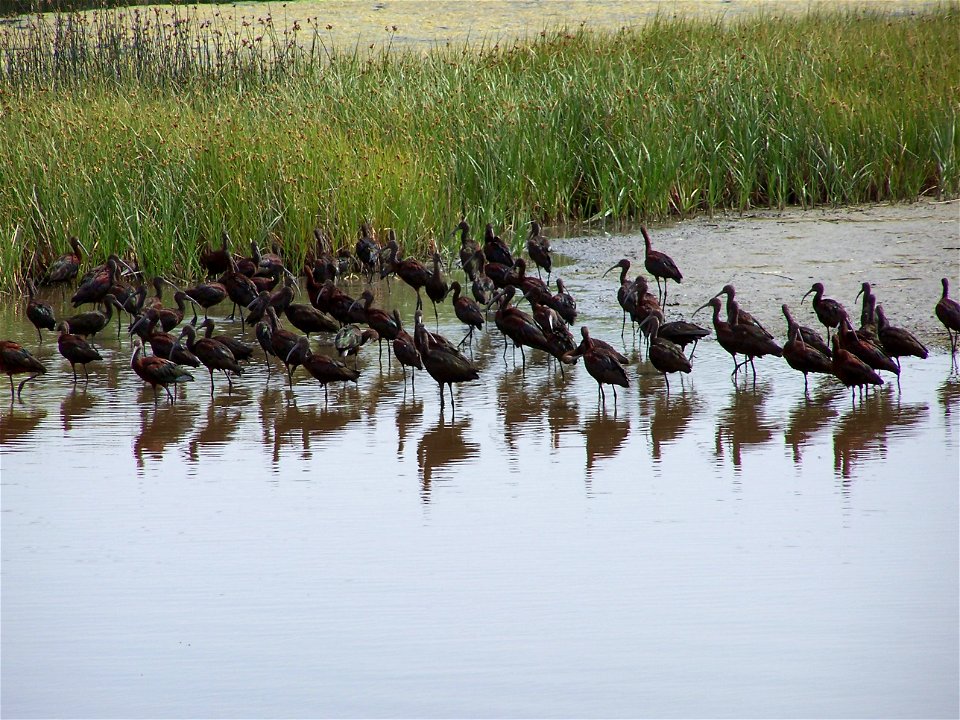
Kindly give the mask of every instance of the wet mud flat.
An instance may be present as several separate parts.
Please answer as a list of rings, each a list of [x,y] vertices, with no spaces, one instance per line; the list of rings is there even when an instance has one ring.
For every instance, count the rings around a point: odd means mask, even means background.
[[[958,203],[728,215],[650,228],[654,246],[677,260],[685,282],[670,285],[668,317],[687,316],[728,281],[736,284],[739,301],[783,340],[782,301],[806,324],[816,325],[805,293],[817,279],[858,317],[852,296],[867,279],[893,322],[911,329],[932,348],[928,360],[905,359],[900,391],[892,382],[861,400],[828,377],[813,378],[805,396],[802,377],[777,359],[759,360],[757,381],[730,381],[731,358],[709,337],[697,347],[692,374],[666,388],[626,330],[630,386],[602,404],[582,364],[561,373],[539,353],[527,353],[526,371],[490,322],[473,349],[482,380],[456,388],[456,412],[441,410],[436,384],[421,372],[414,389],[374,346],[361,350],[359,387],[331,388],[330,399],[300,369],[290,390],[277,364],[269,374],[259,351],[229,395],[221,378],[211,399],[206,372],[184,388],[175,406],[158,405],[129,367],[130,342],[112,327],[98,339],[106,363],[91,366],[91,382],[77,387],[49,335],[37,352],[51,370],[24,390],[24,403],[0,404],[3,710],[12,716],[612,716],[955,716],[958,709],[958,482],[960,478],[960,383],[933,312],[944,274],[958,283]],[[622,256],[642,269],[642,238],[595,231],[553,241],[558,267],[594,336],[620,343],[616,274],[600,275]],[[414,292],[395,281],[375,286],[376,306],[398,309],[409,326]],[[0,334],[36,348],[36,336],[17,305],[0,312]],[[222,305],[212,311],[221,332],[252,340]],[[447,303],[440,307],[440,332],[458,341],[463,333]],[[55,291],[46,298],[65,314],[65,296]],[[364,286],[356,280],[344,288],[356,297]]]

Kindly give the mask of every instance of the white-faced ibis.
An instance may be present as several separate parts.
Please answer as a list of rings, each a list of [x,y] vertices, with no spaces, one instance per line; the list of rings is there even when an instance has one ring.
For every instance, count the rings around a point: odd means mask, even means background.
[[[622,355],[613,350],[607,344],[601,345],[595,340],[591,338],[587,326],[581,327],[582,342],[576,349],[563,357],[563,362],[573,362],[576,357],[583,357],[588,373],[598,382],[598,402],[605,401],[604,384],[610,384],[613,388],[616,403],[616,387],[629,387],[629,381],[621,362]]]
[[[645,226],[641,226],[641,232],[644,238],[645,246],[645,256],[644,265],[647,272],[654,276],[660,289],[660,281],[663,277],[662,300],[658,299],[662,305],[666,306],[667,286],[667,281],[672,279],[678,283],[682,282],[682,275],[675,262],[667,255],[661,252],[652,250],[650,237]]]
[[[458,282],[454,281],[450,285],[450,289],[453,293],[453,311],[456,315],[458,320],[468,327],[469,329],[459,344],[462,345],[467,342],[473,343],[473,330],[483,330],[483,313],[476,301],[461,294],[463,290]]]
[[[211,318],[207,318],[199,326],[200,329],[205,329],[204,337],[219,342],[227,347],[234,356],[237,361],[243,361],[252,358],[254,348],[250,345],[227,335],[213,335],[215,328],[215,323]]]
[[[485,236],[483,248],[483,252],[487,263],[493,263],[510,267],[514,267],[514,259],[509,249],[504,241],[498,236],[494,232],[492,223],[487,223],[485,227]]]
[[[509,306],[515,292],[513,285],[509,285],[494,296],[494,301],[499,301],[499,307],[495,314],[495,323],[505,337],[513,341],[515,347],[519,348],[522,356],[523,367],[525,371],[525,354],[523,349],[524,345],[550,353],[550,346],[543,332],[532,318],[518,308]],[[505,343],[504,356],[506,352]]]
[[[575,299],[566,289],[562,279],[556,278],[557,292],[545,303],[554,309],[568,325],[573,325],[577,316],[577,304]]]
[[[228,347],[222,343],[212,338],[196,338],[196,328],[190,325],[185,325],[181,332],[181,337],[186,337],[187,347],[200,361],[208,369],[210,376],[210,392],[212,398],[214,391],[213,371],[220,370],[228,380],[228,392],[232,390],[232,384],[231,375],[242,376],[242,368]]]
[[[394,321],[399,329],[392,343],[394,354],[397,358],[401,366],[401,369],[404,375],[404,386],[406,386],[406,374],[405,367],[412,367],[412,379],[414,375],[413,369],[423,369],[422,360],[415,344],[414,340],[403,328],[399,312],[396,308],[393,313]]]
[[[455,412],[455,403],[452,388],[453,383],[466,382],[479,379],[479,370],[475,365],[457,350],[446,339],[428,332],[422,322],[422,311],[418,308],[415,313],[415,330],[414,341],[425,369],[438,384],[441,398],[441,410],[444,406],[443,386],[448,384],[452,407]]]
[[[305,333],[309,339],[310,333],[323,332],[336,332],[339,326],[336,320],[311,305],[292,303],[285,307],[284,314],[292,326]]]
[[[206,272],[206,277],[216,276],[228,271],[230,268],[230,252],[228,246],[228,237],[224,231],[221,235],[221,245],[219,249],[211,249],[205,240],[200,252],[198,259],[200,265]]]
[[[433,270],[428,277],[424,286],[427,295],[433,304],[435,313],[435,319],[438,327],[439,323],[437,309],[437,304],[442,302],[450,291],[446,280],[442,272],[441,263],[441,257],[435,244],[432,255],[433,263]]]
[[[95,335],[106,327],[111,320],[114,308],[120,306],[114,295],[106,294],[101,301],[105,312],[97,310],[80,313],[66,319],[73,333],[86,337]]]
[[[273,354],[284,362],[287,372],[289,386],[292,390],[292,373],[299,364],[299,357],[298,353],[291,354],[291,350],[299,343],[299,336],[281,327],[280,321],[274,308],[268,307],[266,315],[270,331],[270,341]]]
[[[903,328],[893,326],[888,323],[883,307],[878,305],[876,309],[878,338],[886,354],[895,360],[896,364],[900,369],[900,357],[907,356],[913,356],[923,359],[928,358],[928,350],[911,332]]]
[[[860,320],[860,327],[857,331],[858,336],[866,340],[877,342],[877,326],[875,313],[876,299],[872,292],[871,284],[868,282],[863,282],[861,288],[856,297],[857,300],[863,295]]]
[[[37,330],[39,343],[42,343],[41,329],[55,330],[56,322],[53,310],[50,305],[39,300],[35,296],[36,290],[32,281],[28,277],[26,282],[29,298],[26,308],[26,313],[27,317]]]
[[[739,323],[731,326],[735,346],[738,352],[746,356],[745,360],[741,362],[739,366],[735,367],[734,375],[739,367],[745,365],[749,362],[755,380],[757,375],[754,363],[754,358],[761,358],[767,355],[773,355],[777,357],[782,357],[782,348],[762,329],[754,325],[740,325]]]
[[[73,280],[77,275],[84,254],[82,245],[77,237],[70,236],[69,241],[72,251],[62,255],[49,265],[42,284],[54,284]]]
[[[58,338],[58,350],[63,357],[70,362],[73,371],[74,385],[77,381],[75,366],[79,362],[83,367],[86,380],[90,380],[86,366],[89,362],[102,360],[99,352],[82,337],[75,334],[71,334],[69,325],[66,321],[59,323],[60,334]]]
[[[156,389],[158,385],[164,387],[167,393],[169,401],[173,405],[174,399],[169,389],[169,385],[184,382],[193,381],[194,377],[186,369],[171,361],[155,356],[142,356],[143,346],[142,340],[138,337],[134,337],[132,342],[133,354],[131,360],[131,367],[138,376],[153,387],[155,404],[157,400]]]
[[[625,323],[627,315],[629,314],[633,323],[636,314],[638,299],[635,284],[627,279],[627,274],[631,266],[629,259],[623,258],[610,268],[604,272],[603,276],[620,267],[620,283],[617,295],[617,300],[623,311],[623,317],[621,338],[625,332]]]
[[[710,306],[713,310],[713,323],[716,336],[719,344],[725,350],[731,355],[736,366],[730,376],[734,376],[739,368],[736,356],[740,351],[737,344],[732,327],[730,323],[721,319],[721,312],[722,302],[717,294],[693,313]]]
[[[952,358],[956,354],[960,337],[960,304],[949,297],[949,281],[946,277],[941,280],[943,290],[942,295],[935,308],[935,314],[947,330],[950,341]]]
[[[527,249],[529,257],[536,266],[539,276],[541,268],[547,272],[548,278],[548,283],[552,268],[552,258],[550,254],[550,249],[549,239],[541,233],[542,229],[540,223],[535,219],[531,221],[529,234],[527,240]]]
[[[810,294],[814,294],[812,302],[814,311],[818,319],[827,329],[829,338],[831,328],[838,328],[841,322],[847,315],[846,311],[842,305],[838,301],[824,297],[824,287],[822,283],[816,281],[811,288],[803,297],[805,300]]]
[[[542,331],[547,342],[547,352],[560,361],[561,376],[564,374],[562,357],[577,347],[569,328],[557,312],[550,306],[542,304],[535,299],[536,293],[524,296],[530,302],[532,315],[536,324]]]
[[[672,342],[677,345],[683,350],[688,344],[693,343],[693,347],[689,356],[691,360],[700,339],[709,335],[710,330],[690,322],[682,320],[664,322],[662,312],[652,313],[657,316],[659,322],[658,337]]]
[[[731,325],[753,325],[760,329],[767,337],[772,338],[773,337],[752,314],[740,307],[736,299],[736,292],[735,287],[731,284],[726,284],[716,296],[726,295],[726,307],[727,323]]]
[[[313,279],[318,287],[327,281],[335,281],[340,272],[339,265],[331,250],[331,246],[329,240],[320,228],[314,228],[313,232],[315,240],[315,251],[312,261],[308,260],[308,267],[310,271],[309,279]]]
[[[287,360],[290,361],[293,354],[299,354],[299,364],[303,366],[311,376],[315,378],[323,387],[324,391],[325,403],[328,399],[328,384],[332,382],[358,382],[359,370],[349,367],[342,362],[319,353],[312,353],[306,336],[300,336],[296,346],[289,352]]]
[[[391,228],[389,236],[388,245],[392,251],[392,261],[393,271],[416,292],[419,300],[420,297],[420,289],[424,287],[431,273],[417,260],[413,258],[402,258],[399,245]]]
[[[179,365],[184,365],[196,368],[201,365],[199,359],[191,352],[182,346],[174,336],[157,328],[160,313],[151,308],[147,308],[131,325],[129,329],[130,334],[140,337],[144,342],[149,343],[154,355],[171,361]]]
[[[258,342],[265,354],[265,360],[268,372],[268,379],[271,373],[271,367],[270,356],[276,356],[272,346],[272,331],[269,323],[265,320],[258,323],[255,329],[255,334]]]
[[[255,241],[251,241],[252,249],[252,256],[257,266],[257,271],[254,275],[271,276],[275,276],[285,270],[279,239],[275,234],[271,234],[271,251],[263,254]]]
[[[883,384],[882,378],[868,365],[855,355],[839,346],[839,333],[832,338],[832,347],[833,351],[832,364],[833,374],[847,387],[851,388],[851,399],[853,399],[854,388],[872,385],[878,386]]]
[[[378,340],[378,358],[382,358],[382,344],[383,340],[391,341],[396,338],[397,334],[400,330],[400,327],[393,317],[380,308],[373,307],[374,296],[371,291],[365,290],[354,303],[362,305],[364,315],[364,322],[371,328],[377,332]],[[390,356],[388,343],[388,362]]]
[[[208,315],[209,308],[216,306],[227,297],[227,291],[224,285],[220,282],[208,282],[204,283],[200,283],[184,291],[188,299],[195,304],[203,308],[205,319]]]
[[[461,265],[468,280],[473,281],[476,277],[478,272],[482,272],[483,256],[478,243],[470,235],[470,227],[464,217],[451,233],[451,237],[459,231],[461,233],[459,255]],[[478,259],[477,252],[481,252]]]
[[[873,369],[878,371],[883,370],[891,372],[899,376],[900,368],[884,351],[880,346],[860,338],[856,334],[849,320],[845,315],[838,329],[839,341],[840,346],[860,359]]]
[[[13,374],[28,374],[29,376],[19,383],[16,394],[16,398],[20,399],[24,385],[38,376],[46,372],[45,366],[27,350],[14,341],[0,341],[0,373],[7,374],[10,380],[11,396],[11,404],[14,398]]]
[[[667,390],[669,394],[669,373],[680,372],[689,374],[692,370],[692,364],[683,351],[682,347],[667,339],[659,336],[660,318],[658,314],[650,314],[641,324],[650,326],[649,333],[648,358],[654,368],[663,374]]]
[[[537,303],[544,304],[548,304],[552,296],[546,283],[539,278],[535,278],[526,274],[526,262],[522,258],[518,258],[515,262],[515,278],[511,281],[525,297],[534,299]]]
[[[647,279],[643,275],[638,275],[634,282],[634,292],[636,299],[636,309],[632,318],[633,322],[641,323],[653,314],[663,318],[662,308],[657,297],[650,293]],[[649,334],[649,330],[644,330],[645,333]]]
[[[246,325],[254,326],[263,319],[266,309],[270,304],[271,293],[262,290],[253,301],[247,305],[247,315],[244,321]]]
[[[119,283],[119,258],[112,254],[108,259],[106,264],[97,270],[88,280],[81,284],[71,298],[71,303],[76,307],[86,303],[93,303],[100,302],[106,294],[110,292],[114,285]]]
[[[372,228],[368,222],[363,222],[360,227],[360,236],[356,244],[355,249],[356,256],[362,269],[368,275],[368,282],[372,282],[373,277],[379,258],[379,246],[373,236]]]
[[[356,324],[351,323],[343,326],[337,333],[334,339],[334,345],[338,353],[342,357],[346,357],[353,356],[355,360],[355,368],[357,364],[357,356],[361,347],[369,341],[379,340],[379,335],[376,330],[370,328],[363,330]]]
[[[832,374],[833,370],[831,357],[824,354],[817,348],[807,344],[803,339],[799,324],[794,319],[787,304],[782,304],[782,311],[788,323],[788,341],[783,347],[783,356],[790,367],[803,373],[806,393],[808,389],[808,376],[809,372]]]
[[[806,346],[811,347],[827,357],[830,358],[832,354],[830,347],[819,333],[815,330],[809,327],[801,325],[795,319],[789,309],[785,304],[781,306],[788,323],[788,336],[790,324],[797,326],[801,339]]]
[[[224,274],[219,281],[225,289],[228,296],[235,305],[227,319],[233,319],[239,305],[241,322],[243,321],[243,310],[257,297],[259,290],[250,278],[239,270],[236,261],[231,257],[231,270]]]

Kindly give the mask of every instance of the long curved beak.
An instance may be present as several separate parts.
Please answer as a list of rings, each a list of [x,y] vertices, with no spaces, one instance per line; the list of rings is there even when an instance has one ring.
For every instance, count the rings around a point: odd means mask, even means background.
[[[711,304],[709,300],[707,303],[705,303],[696,309],[691,315],[691,317],[701,310],[707,308]],[[713,296],[715,297],[710,299],[711,301],[718,296]]]
[[[302,341],[298,341],[291,349],[285,359],[285,363],[289,364],[290,359],[296,351],[301,350],[303,343]]]
[[[610,272],[621,267],[620,265],[614,265],[606,271],[605,271],[601,277],[604,277]]]
[[[857,294],[855,298],[855,301],[858,300],[864,292],[864,290],[862,286],[860,290]]]
[[[142,325],[146,324],[147,320],[146,316],[141,315],[135,322],[128,327],[128,334],[134,334]]]
[[[801,300],[801,302],[806,299],[809,295],[815,292],[813,289],[811,289],[805,294]]]

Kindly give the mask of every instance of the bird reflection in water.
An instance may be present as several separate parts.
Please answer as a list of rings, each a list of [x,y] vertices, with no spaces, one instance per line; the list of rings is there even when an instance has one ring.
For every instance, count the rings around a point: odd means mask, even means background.
[[[343,397],[331,399],[329,405],[320,404],[300,405],[295,398],[290,402],[282,404],[275,416],[273,428],[272,460],[275,472],[279,471],[280,455],[284,445],[294,446],[298,437],[302,450],[301,459],[308,460],[312,458],[312,441],[316,440],[322,447],[328,445],[336,446],[340,444],[342,431],[361,418],[360,406],[353,391],[338,388],[337,393]]]
[[[417,449],[417,457],[421,478],[421,499],[425,502],[430,502],[434,477],[454,476],[458,467],[479,457],[480,448],[479,444],[467,441],[465,437],[471,422],[466,418],[454,419],[452,415],[448,422],[441,413],[438,423],[424,433],[418,442]]]
[[[960,400],[960,377],[951,374],[938,388],[937,393],[938,400],[943,409],[944,418],[949,420],[953,412],[957,409],[957,405]],[[949,430],[949,422],[947,426]]]
[[[661,390],[643,396],[641,388],[641,415],[648,418],[651,441],[651,455],[654,462],[659,464],[663,446],[672,444],[680,438],[686,430],[694,416],[702,407],[703,403],[692,389],[687,389],[680,393],[667,394],[664,386]],[[660,386],[665,384],[658,378]]]
[[[797,403],[788,413],[787,426],[784,433],[785,443],[792,448],[793,462],[798,466],[802,460],[802,449],[816,434],[827,429],[838,414],[837,410],[834,406],[835,401],[845,398],[845,393],[842,388],[834,382],[822,383],[814,390],[812,397],[805,394],[801,396]]]
[[[4,410],[0,415],[0,446],[6,447],[14,445],[35,430],[47,414],[47,410],[39,407],[32,407],[25,409],[15,407],[9,410]]]
[[[630,433],[630,427],[629,420],[625,417],[618,419],[617,413],[611,413],[605,409],[598,408],[595,413],[583,423],[582,430],[585,439],[586,457],[585,475],[588,491],[591,487],[594,469],[597,462],[614,456],[626,441]]]
[[[535,382],[529,372],[525,377],[521,368],[502,373],[497,382],[497,394],[498,414],[503,420],[503,428],[502,437],[510,453],[511,462],[515,462],[519,440],[542,429],[542,418],[545,408],[542,398],[542,391],[534,386]]]
[[[201,452],[220,446],[226,445],[234,435],[242,416],[242,410],[237,407],[225,407],[220,403],[208,402],[204,425],[192,436],[187,446],[187,456],[191,462],[196,463],[199,459]]]
[[[423,413],[423,400],[412,396],[410,399],[404,398],[397,406],[395,417],[395,421],[398,441],[397,452],[398,460],[402,460],[403,456],[405,441],[412,427],[419,426],[422,421]]]
[[[141,420],[141,430],[134,440],[133,451],[138,469],[144,469],[146,456],[159,462],[166,448],[176,445],[179,441],[194,425],[198,411],[197,406],[185,404],[158,406],[155,410],[152,405],[152,394],[148,391],[139,391],[145,404],[140,412]],[[149,409],[145,406],[149,402]]]
[[[98,395],[89,392],[85,386],[79,391],[75,388],[71,392],[65,396],[60,405],[60,413],[61,421],[64,432],[68,432],[72,429],[74,422],[78,419],[82,419],[88,415],[90,411],[99,399]]]
[[[755,388],[751,386],[735,388],[732,393],[730,405],[718,413],[715,437],[715,449],[718,466],[724,462],[724,444],[729,445],[735,473],[739,473],[742,465],[742,452],[744,447],[764,445],[772,439],[776,425],[762,416],[763,405],[772,388],[770,381],[763,381],[756,384]]]
[[[552,450],[558,450],[560,446],[560,436],[565,432],[575,432],[579,422],[579,406],[574,396],[572,399],[569,394],[558,390],[545,400],[547,407],[546,417],[550,435],[550,445]]]
[[[876,459],[886,459],[890,437],[907,435],[905,431],[917,425],[926,418],[929,408],[925,403],[904,404],[895,390],[889,385],[871,394],[868,399],[845,412],[836,424],[834,431],[834,470],[836,475],[842,478],[844,487],[848,487],[856,466],[864,461]]]

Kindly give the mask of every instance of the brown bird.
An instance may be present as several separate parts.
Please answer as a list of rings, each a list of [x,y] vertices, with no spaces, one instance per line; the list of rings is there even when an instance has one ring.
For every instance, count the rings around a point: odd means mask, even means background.
[[[459,255],[461,265],[467,278],[471,281],[475,279],[478,272],[482,272],[483,257],[479,245],[470,235],[470,227],[464,217],[451,233],[451,237],[459,231],[461,233]],[[481,252],[480,258],[477,257],[477,252]]]
[[[270,331],[270,341],[273,354],[284,363],[287,371],[289,388],[292,389],[292,374],[300,364],[301,354],[291,352],[297,345],[299,341],[299,336],[281,327],[279,319],[274,308],[268,307],[266,315]]]
[[[74,333],[86,337],[95,335],[108,325],[112,317],[114,307],[121,307],[113,294],[107,294],[100,299],[105,312],[97,310],[81,313],[65,319]]]
[[[479,369],[445,339],[427,332],[422,322],[422,311],[418,308],[415,313],[415,328],[414,341],[425,369],[438,384],[441,398],[441,411],[444,406],[443,386],[448,384],[452,407],[455,413],[455,404],[452,388],[453,383],[468,382],[479,378]]]
[[[49,265],[42,284],[52,284],[71,281],[76,277],[83,257],[83,247],[78,238],[71,235],[68,240],[73,251],[62,255]]]
[[[214,336],[215,324],[212,319],[207,318],[200,324],[199,328],[205,329],[204,337],[219,342],[227,347],[234,356],[237,361],[243,361],[252,358],[254,348],[250,345],[227,335],[220,335]]]
[[[495,295],[494,300],[500,302],[499,307],[495,314],[495,324],[505,337],[513,341],[515,347],[521,350],[523,367],[525,371],[525,354],[523,350],[524,345],[550,353],[550,346],[543,332],[532,318],[518,308],[509,306],[516,290],[511,284]],[[506,343],[504,349],[504,358],[506,353]]]
[[[699,340],[709,335],[710,330],[690,322],[681,320],[665,322],[662,313],[655,313],[660,323],[658,330],[658,336],[663,339],[671,341],[684,350],[687,344],[694,343],[689,359],[692,358]]]
[[[573,362],[576,357],[583,357],[588,373],[598,382],[598,402],[605,401],[604,384],[609,384],[613,387],[615,402],[617,398],[616,387],[629,387],[629,382],[625,370],[622,366],[619,354],[612,351],[600,345],[592,339],[586,326],[581,326],[582,341],[577,348],[563,357],[563,362]]]
[[[878,338],[886,354],[895,360],[899,370],[900,366],[900,357],[907,356],[913,356],[923,359],[928,358],[928,350],[909,330],[889,325],[882,306],[878,305],[876,309]]]
[[[847,315],[846,310],[838,301],[824,297],[824,287],[822,283],[817,282],[812,285],[810,290],[802,297],[805,299],[812,293],[815,295],[812,301],[814,311],[818,319],[828,330],[828,340],[829,340],[831,328],[838,328],[841,322]]]
[[[680,372],[689,374],[692,370],[692,364],[683,351],[682,347],[667,339],[659,337],[660,317],[655,314],[651,314],[641,323],[650,325],[649,335],[648,358],[654,368],[663,374],[668,394],[669,390],[668,373]]]
[[[424,287],[431,274],[418,260],[412,258],[402,258],[400,248],[396,240],[394,232],[390,228],[388,236],[388,246],[392,251],[392,263],[394,272],[417,293],[418,299],[420,298],[420,289]]]
[[[219,282],[226,291],[227,296],[231,299],[234,305],[228,319],[234,319],[237,307],[239,306],[241,322],[243,321],[243,310],[257,297],[259,290],[250,277],[241,272],[236,261],[231,257],[231,269],[220,277]]]
[[[60,330],[60,334],[58,338],[58,349],[60,354],[70,362],[73,372],[74,384],[78,383],[75,365],[79,362],[83,367],[86,381],[90,380],[87,369],[87,363],[102,360],[100,354],[92,345],[79,335],[71,334],[69,324],[61,321],[58,326]]]
[[[832,362],[833,374],[846,386],[851,388],[851,399],[853,399],[853,388],[874,385],[883,385],[883,380],[873,369],[854,354],[840,347],[839,333],[832,338],[833,357]]]
[[[730,376],[735,376],[739,367],[736,356],[740,351],[737,345],[732,327],[729,322],[722,320],[720,316],[722,304],[718,294],[706,303],[698,308],[694,313],[709,306],[713,308],[713,324],[718,343],[732,356],[736,367]]]
[[[493,263],[503,265],[507,267],[513,267],[515,260],[505,242],[498,236],[494,232],[492,223],[487,223],[485,227],[485,236],[483,248],[483,252],[487,263]]]
[[[548,283],[552,268],[552,258],[550,254],[550,249],[549,239],[541,233],[542,229],[540,223],[535,219],[531,221],[529,234],[527,240],[527,251],[530,258],[537,268],[539,278],[541,268],[547,272],[548,276]]]
[[[380,248],[373,236],[372,228],[368,222],[363,222],[360,227],[360,236],[355,247],[355,253],[361,267],[368,274],[368,282],[372,282],[373,277],[379,258]]]
[[[414,340],[403,328],[401,319],[398,310],[394,309],[393,315],[395,323],[399,329],[392,343],[394,354],[400,363],[402,371],[404,375],[404,388],[406,385],[406,374],[405,367],[412,367],[411,380],[411,384],[413,384],[413,378],[415,374],[414,369],[423,369],[422,360],[415,344]]]
[[[145,343],[149,343],[154,355],[171,361],[179,365],[184,365],[196,368],[202,364],[195,355],[178,343],[177,338],[172,335],[157,328],[159,320],[159,313],[151,308],[146,308],[143,312],[130,326],[128,332],[141,338]]]
[[[818,349],[805,343],[802,336],[799,325],[793,317],[788,306],[783,303],[782,310],[788,324],[788,341],[783,347],[783,356],[790,367],[803,373],[805,385],[805,394],[808,390],[808,372],[832,374],[833,370],[831,358],[823,353]]]
[[[439,325],[437,309],[437,304],[442,302],[449,292],[449,288],[441,268],[441,257],[437,249],[436,244],[434,244],[432,257],[433,261],[433,270],[428,277],[425,284],[425,290],[427,295],[432,302],[434,307],[436,323]]]
[[[863,282],[861,288],[856,297],[858,299],[863,296],[860,321],[860,327],[856,333],[863,339],[874,342],[878,342],[875,312],[876,299],[872,292],[871,284],[868,282]]]
[[[562,279],[556,278],[557,293],[551,296],[550,300],[545,303],[554,309],[568,325],[574,325],[577,315],[577,304],[575,299],[566,289]]]
[[[205,240],[200,252],[198,259],[200,265],[206,272],[207,277],[217,276],[226,272],[230,269],[230,252],[228,246],[228,236],[226,232],[221,232],[221,244],[220,248],[215,250],[210,248]]]
[[[142,356],[143,346],[142,340],[138,337],[134,337],[132,342],[133,354],[131,360],[131,367],[138,376],[153,387],[155,404],[156,406],[157,398],[156,389],[158,385],[164,387],[167,393],[169,401],[173,405],[174,399],[169,389],[169,385],[195,380],[193,376],[182,367],[168,360],[155,356]]]
[[[334,345],[338,353],[342,357],[354,356],[355,360],[355,367],[357,367],[357,358],[360,348],[369,341],[379,340],[379,335],[376,330],[370,329],[363,330],[356,324],[351,323],[343,326],[337,333],[334,339]]]
[[[26,308],[26,313],[27,317],[37,330],[39,342],[42,343],[41,329],[55,330],[56,322],[52,307],[48,304],[36,299],[35,296],[36,290],[32,281],[28,277],[26,282],[29,298]]]
[[[305,336],[300,336],[295,347],[290,350],[287,361],[292,360],[291,356],[295,353],[299,354],[300,364],[323,386],[326,403],[328,399],[328,384],[332,382],[346,382],[351,381],[357,384],[360,372],[356,369],[349,367],[342,362],[319,353],[313,353],[309,347],[309,342]]]
[[[873,369],[889,371],[899,376],[900,368],[884,351],[881,347],[871,342],[863,340],[857,336],[848,318],[845,315],[838,329],[839,343],[841,347],[855,355]]]
[[[760,329],[769,338],[773,337],[752,314],[741,308],[735,298],[736,292],[735,287],[731,284],[726,284],[719,293],[715,296],[726,295],[726,306],[727,322],[732,326],[736,324],[743,325],[754,325]]]
[[[477,302],[462,294],[462,289],[458,281],[453,281],[450,286],[453,296],[452,302],[456,316],[462,323],[468,327],[468,332],[457,346],[468,342],[472,343],[474,329],[481,331],[485,320],[483,311]]]
[[[97,269],[88,280],[84,281],[70,299],[75,308],[86,303],[94,303],[99,302],[119,284],[120,278],[120,259],[115,255],[111,255],[108,259],[106,264]]]
[[[633,323],[636,315],[638,304],[638,299],[635,284],[626,278],[631,266],[629,259],[623,258],[605,272],[602,277],[619,267],[621,269],[620,278],[620,284],[617,295],[617,300],[623,311],[623,317],[621,338],[625,331],[625,323],[627,315],[629,314]]]
[[[13,374],[29,374],[29,376],[20,382],[17,389],[16,396],[20,400],[24,385],[38,376],[46,372],[45,366],[27,350],[14,341],[0,341],[0,373],[7,374],[10,380],[11,396],[11,404],[14,398]]]
[[[212,338],[196,338],[196,328],[190,325],[185,325],[181,332],[181,336],[186,338],[187,349],[194,354],[209,371],[210,379],[210,393],[212,398],[214,391],[213,371],[220,370],[228,380],[228,392],[232,391],[232,384],[231,375],[242,376],[242,368],[227,346]]]
[[[208,282],[198,284],[185,290],[185,294],[190,301],[204,309],[204,318],[208,317],[208,312],[210,308],[215,306],[224,300],[227,296],[227,291],[224,285],[220,282]]]
[[[957,354],[958,343],[960,343],[960,304],[949,297],[949,283],[948,278],[944,277],[941,281],[943,290],[942,295],[935,308],[935,314],[947,330],[950,340],[952,357]]]
[[[678,283],[682,282],[682,275],[675,262],[667,255],[661,252],[652,250],[650,237],[645,226],[641,226],[641,232],[644,238],[645,248],[645,256],[644,265],[647,272],[654,276],[660,289],[660,278],[664,279],[662,291],[662,300],[658,299],[662,306],[666,306],[667,281],[672,279]]]

